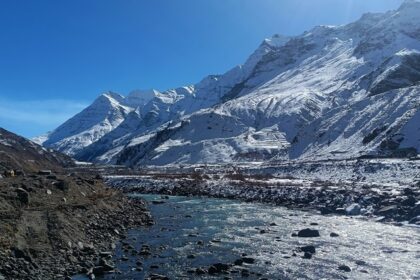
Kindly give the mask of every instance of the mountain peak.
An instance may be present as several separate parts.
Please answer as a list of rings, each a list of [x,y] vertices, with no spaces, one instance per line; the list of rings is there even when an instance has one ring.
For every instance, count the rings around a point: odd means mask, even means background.
[[[290,39],[290,37],[278,34],[274,34],[271,38],[266,38],[263,42],[262,44],[269,45],[267,46],[278,48],[284,46]]]
[[[155,89],[139,89],[131,91],[127,97],[142,97],[144,98],[149,97],[153,98],[155,94],[159,93],[159,91]]]
[[[100,95],[95,101],[96,102],[101,102],[101,103],[105,101],[108,102],[115,103],[115,102],[119,103],[123,101],[124,99],[125,98],[121,95],[117,93],[111,91],[107,91]]]
[[[398,10],[409,9],[415,7],[417,8],[420,7],[420,0],[405,0],[401,5]]]
[[[146,104],[147,103],[160,93],[158,90],[153,89],[149,89],[147,90],[135,90],[131,91],[127,97],[125,99],[125,104],[131,107],[138,107]]]
[[[416,18],[418,18],[420,13],[420,0],[405,0],[401,5],[397,11],[398,12],[401,14],[407,15],[411,15],[415,17]]]

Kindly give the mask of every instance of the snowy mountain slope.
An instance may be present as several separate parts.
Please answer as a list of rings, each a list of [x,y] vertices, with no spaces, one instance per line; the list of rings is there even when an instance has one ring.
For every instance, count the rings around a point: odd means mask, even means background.
[[[354,23],[339,27],[319,26],[299,36],[288,38],[277,35],[265,40],[243,65],[234,68],[223,75],[207,77],[196,85],[162,92],[153,92],[147,102],[130,105],[126,98],[118,102],[129,109],[116,126],[105,131],[89,145],[80,145],[80,140],[69,137],[59,141],[50,137],[46,145],[54,144],[58,149],[67,149],[79,145],[76,155],[78,159],[130,165],[183,163],[281,160],[298,159],[345,158],[367,155],[410,156],[420,150],[419,106],[420,80],[420,2],[406,1],[398,10],[380,14],[367,14]]]
[[[109,92],[98,97],[91,105],[75,116],[67,121],[52,132],[50,133],[42,144],[47,147],[50,147],[73,156],[78,151],[86,147],[99,139],[107,133],[111,131],[116,127],[123,122],[128,113],[132,111],[132,108],[121,104],[125,98],[115,93]]]
[[[396,148],[414,148],[420,151],[420,122],[417,122],[420,114],[420,85],[397,90],[393,90],[379,95],[370,96],[349,106],[340,106],[330,111],[303,129],[296,137],[296,143],[293,147],[290,154],[292,158],[342,158],[357,157],[370,154],[374,155],[378,152],[383,155],[392,156],[404,151]]]
[[[107,153],[100,155],[105,150],[112,150],[111,154],[122,150],[122,146],[129,144],[131,138],[143,135],[152,132],[160,126],[171,120],[175,120],[204,108],[208,108],[225,100],[228,100],[240,93],[231,94],[236,91],[237,84],[239,84],[249,76],[257,63],[259,63],[263,56],[274,49],[283,46],[289,38],[278,35],[274,35],[272,39],[266,39],[256,51],[250,57],[244,65],[238,66],[223,75],[217,76],[212,75],[205,78],[199,83],[193,86],[183,87],[166,91],[162,93],[155,91],[154,97],[147,103],[139,107],[140,117],[137,121],[135,130],[125,133],[119,130],[104,136],[101,140],[75,154],[76,157],[83,160],[94,160],[94,159],[108,162],[112,156]],[[131,105],[126,100],[124,105]]]
[[[137,131],[132,131],[128,134],[138,136],[153,130],[167,122],[184,116],[201,109],[210,107],[221,102],[222,98],[233,90],[235,86],[243,81],[265,54],[285,44],[289,38],[278,35],[265,40],[244,65],[237,66],[225,74],[220,76],[210,75],[194,86],[188,86],[161,92],[155,90],[143,91],[134,91],[126,97],[111,93],[111,107],[105,102],[101,104],[96,101],[86,109],[49,134],[34,138],[38,143],[70,154],[82,159],[92,159],[101,151],[115,148],[114,142],[128,144],[123,140],[128,138],[122,130],[113,133],[100,142],[94,143],[105,136],[120,124],[131,127],[124,119],[130,111],[137,109],[140,115],[139,119],[135,120]],[[96,147],[90,147],[87,151],[83,150],[92,144]],[[86,125],[77,125],[82,121]],[[118,113],[123,108],[124,114]],[[115,138],[122,138],[115,142]]]

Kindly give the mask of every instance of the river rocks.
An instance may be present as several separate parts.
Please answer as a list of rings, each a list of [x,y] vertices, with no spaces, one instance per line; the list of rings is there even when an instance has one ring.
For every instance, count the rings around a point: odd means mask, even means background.
[[[331,186],[326,182],[313,182],[314,185],[323,186],[319,188],[311,188],[295,186],[256,184],[244,181],[240,185],[231,183],[229,181],[217,182],[205,181],[192,183],[185,179],[173,179],[169,184],[165,176],[160,179],[155,177],[151,179],[147,177],[142,178],[108,179],[112,185],[123,188],[128,191],[137,191],[143,193],[155,193],[160,194],[206,196],[221,198],[228,198],[253,202],[257,201],[281,205],[292,208],[298,208],[320,210],[322,214],[357,215],[371,216],[374,214],[386,217],[380,222],[407,221],[420,214],[413,214],[413,205],[414,199],[418,202],[420,195],[420,186],[415,186],[401,190],[375,186],[371,184],[363,184],[342,182]],[[397,210],[388,212],[380,208],[392,206]]]
[[[102,275],[108,272],[110,272],[114,270],[115,269],[113,264],[101,258],[99,266],[94,267],[92,271],[93,274],[96,275]]]
[[[243,260],[241,259],[237,259],[236,261],[235,259],[234,265],[241,266],[243,264]]]
[[[150,280],[169,280],[170,278],[166,276],[157,274],[151,274],[145,279]]]
[[[199,275],[203,275],[207,273],[207,271],[202,268],[196,268],[195,270],[195,274]]]
[[[157,269],[160,267],[157,265],[150,265],[150,269]]]
[[[148,256],[152,254],[151,251],[151,250],[150,246],[147,245],[143,245],[141,248],[140,253],[139,251],[139,255],[146,256]]]
[[[326,215],[334,213],[334,210],[330,207],[323,206],[319,207],[320,214],[322,215]]]
[[[338,267],[338,271],[339,270],[346,272],[351,272],[352,269],[348,266],[346,265],[341,265]]]
[[[242,269],[241,272],[241,276],[244,277],[249,277],[250,275],[250,273],[248,269]]]
[[[303,258],[306,259],[311,259],[313,254],[309,252],[304,252],[304,254]]]
[[[114,264],[110,261],[103,259],[102,258],[99,262],[99,265],[102,267],[104,271],[113,271],[114,269]]]
[[[242,258],[238,259],[233,263],[236,265],[241,265],[245,263],[247,264],[251,264],[255,263],[255,259],[250,257],[247,257],[243,256]]]
[[[300,230],[297,234],[298,237],[307,238],[319,237],[320,236],[319,231],[314,229],[306,228],[307,229]]]
[[[347,215],[345,214],[347,213],[345,208],[343,207],[337,207],[334,211],[335,214],[343,215]]]
[[[162,204],[166,203],[164,202],[166,201],[158,200],[153,200],[152,203],[153,204],[157,205]]]
[[[367,264],[365,261],[361,260],[357,260],[355,263],[358,265],[363,266]]]
[[[221,243],[221,240],[219,239],[213,239],[209,242],[216,243]]]
[[[361,206],[359,204],[355,203],[352,204],[345,209],[347,215],[353,216],[358,215],[362,214],[361,213]]]
[[[308,245],[306,246],[300,247],[300,250],[303,252],[307,252],[313,254],[315,254],[316,250],[314,246],[312,245]]]
[[[231,266],[227,264],[220,263],[216,263],[209,267],[208,272],[208,274],[217,274],[227,272],[230,268]]]
[[[411,224],[420,225],[420,216],[416,216],[418,217],[415,217],[409,220],[409,224]]]
[[[112,256],[112,252],[108,251],[103,251],[99,253],[99,256],[103,258],[111,257]]]
[[[255,263],[255,259],[251,257],[243,257],[240,259],[244,262],[243,263],[251,264]]]
[[[398,208],[397,205],[392,205],[384,207],[383,207],[379,209],[376,213],[376,215],[381,216],[386,216],[384,217],[390,216],[397,212]]]
[[[309,245],[301,247],[298,249],[303,252],[304,252],[304,254],[302,258],[307,259],[311,259],[312,257],[316,252],[316,250],[314,246],[312,245]]]
[[[401,205],[406,206],[414,206],[416,203],[416,198],[414,196],[410,195],[404,199],[401,203]]]
[[[417,202],[413,208],[411,212],[411,215],[414,216],[420,216],[420,202]]]

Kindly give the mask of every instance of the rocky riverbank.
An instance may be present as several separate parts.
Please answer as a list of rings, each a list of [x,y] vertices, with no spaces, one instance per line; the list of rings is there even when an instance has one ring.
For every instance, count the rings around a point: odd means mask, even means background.
[[[237,199],[250,202],[263,202],[298,209],[315,210],[323,214],[334,214],[356,216],[362,215],[378,221],[392,223],[396,225],[406,224],[420,225],[420,184],[414,184],[410,187],[387,186],[371,184],[333,183],[326,181],[320,181],[300,180],[292,178],[277,178],[270,176],[246,176],[241,174],[209,175],[191,174],[146,174],[142,176],[110,176],[106,179],[108,184],[127,192],[134,192],[173,195],[194,196],[205,196],[219,198]]]
[[[111,189],[104,185],[100,177],[64,173],[46,175],[28,174],[17,177],[0,179],[0,279],[69,279],[73,274],[83,273],[92,277],[113,270],[113,264],[107,260],[112,254],[118,240],[123,238],[126,231],[131,228],[152,224],[151,219],[145,203],[141,200],[130,199],[115,189]]]

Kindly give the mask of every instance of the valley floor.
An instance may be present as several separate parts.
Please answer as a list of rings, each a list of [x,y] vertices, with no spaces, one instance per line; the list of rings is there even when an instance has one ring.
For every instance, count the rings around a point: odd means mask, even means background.
[[[129,196],[133,193],[222,198],[282,206],[295,210],[310,211],[308,215],[319,214],[334,217],[338,215],[357,216],[363,219],[383,222],[399,226],[419,227],[420,223],[420,187],[418,175],[420,162],[411,160],[352,160],[336,162],[321,161],[315,162],[294,162],[286,164],[251,164],[148,167],[135,170],[117,166],[85,166],[66,170],[65,174],[49,175],[29,174],[13,178],[0,179],[0,279],[4,276],[8,279],[70,279],[71,275],[79,273],[98,276],[116,268],[111,259],[119,240],[127,237],[124,233],[131,228],[142,231],[142,225],[153,225],[144,201],[125,197],[122,192]],[[165,202],[154,200],[152,206]],[[102,177],[109,188],[102,184]],[[95,177],[99,173],[103,175]]]
[[[341,214],[355,216],[361,215],[380,221],[393,223],[399,225],[403,224],[420,225],[420,161],[414,160],[386,159],[371,159],[363,160],[297,162],[273,164],[214,165],[188,166],[151,167],[134,171],[114,170],[114,174],[106,176],[107,183],[126,192],[134,192],[175,195],[204,196],[270,203],[293,208],[316,210],[323,214]]]

